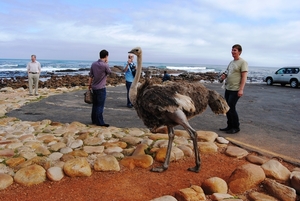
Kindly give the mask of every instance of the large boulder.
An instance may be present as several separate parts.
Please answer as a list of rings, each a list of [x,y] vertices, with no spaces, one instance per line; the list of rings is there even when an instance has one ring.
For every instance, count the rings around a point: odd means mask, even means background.
[[[252,164],[247,164],[240,166],[234,170],[229,179],[228,185],[231,192],[237,194],[245,192],[245,191],[255,187],[259,184],[265,179],[265,175],[263,169],[259,166]]]
[[[263,183],[264,187],[269,195],[271,195],[282,201],[296,201],[296,193],[295,189],[277,182],[274,180],[268,178],[267,177]]]
[[[78,157],[80,158],[74,158],[67,161],[65,163],[63,167],[64,173],[69,176],[72,177],[82,177],[91,176],[92,173],[91,168],[86,158],[82,157]]]
[[[214,193],[223,193],[223,194],[227,193],[228,189],[227,183],[222,179],[218,177],[212,177],[207,179],[202,183],[202,185],[201,186],[205,193],[206,194],[210,195]]]
[[[175,198],[179,201],[197,200],[198,201],[205,201],[206,199],[205,195],[202,188],[201,187],[196,185],[192,185],[191,187],[179,190],[175,192]]]
[[[12,184],[13,183],[13,179],[12,176],[8,175],[9,174],[0,173],[0,190],[2,190],[6,188]]]
[[[290,176],[291,186],[296,190],[299,195],[300,193],[300,171],[293,171]]]
[[[46,171],[42,166],[34,164],[20,169],[21,170],[17,171],[14,177],[15,182],[26,186],[30,186],[32,185],[41,183],[45,181],[46,179]]]
[[[274,159],[272,159],[268,161],[261,166],[265,173],[268,178],[277,179],[275,180],[285,181],[289,180],[291,173],[289,170],[278,161]]]
[[[48,169],[46,173],[48,179],[52,181],[60,181],[64,176],[64,175],[63,171],[61,167],[52,167]]]
[[[96,159],[94,166],[94,170],[97,171],[120,171],[120,167],[118,162],[116,158],[114,156],[110,155],[104,155],[106,156],[101,156]]]

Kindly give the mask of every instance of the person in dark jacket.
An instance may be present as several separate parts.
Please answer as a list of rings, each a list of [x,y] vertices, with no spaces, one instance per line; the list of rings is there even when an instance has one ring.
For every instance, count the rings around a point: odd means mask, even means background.
[[[162,82],[164,82],[168,80],[170,81],[171,79],[170,75],[166,72],[168,71],[164,71],[164,75],[162,79]]]
[[[106,98],[106,82],[107,76],[111,73],[111,69],[109,68],[108,61],[108,56],[109,54],[107,50],[101,50],[99,54],[100,58],[100,59],[92,63],[89,74],[89,89],[93,89],[93,102],[91,118],[92,119],[92,123],[97,125],[99,126],[103,126],[108,127],[109,125],[104,122],[103,116],[104,106]]]

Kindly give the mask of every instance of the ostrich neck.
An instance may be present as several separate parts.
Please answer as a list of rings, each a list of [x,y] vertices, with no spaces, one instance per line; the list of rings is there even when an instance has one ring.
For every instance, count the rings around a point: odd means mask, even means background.
[[[141,56],[137,56],[137,68],[136,75],[131,86],[131,88],[137,88],[137,85],[140,79],[140,77],[142,70],[142,56],[140,55]]]
[[[137,66],[136,75],[131,85],[130,91],[129,93],[130,101],[133,103],[131,104],[135,104],[137,93],[137,89],[141,74],[142,70],[142,55],[138,55],[140,56],[137,56]]]

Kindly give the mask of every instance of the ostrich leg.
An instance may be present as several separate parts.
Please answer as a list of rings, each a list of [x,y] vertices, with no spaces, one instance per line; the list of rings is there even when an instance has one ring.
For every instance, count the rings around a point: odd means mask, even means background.
[[[193,143],[195,159],[195,163],[196,165],[197,166],[188,168],[189,171],[196,172],[198,173],[200,170],[200,162],[201,164],[200,158],[198,146],[197,141],[197,135],[196,131],[193,128],[192,129],[188,123],[189,128],[187,129],[186,129],[190,135],[192,139]]]
[[[195,163],[196,165],[197,166],[188,168],[188,170],[194,172],[198,173],[200,170],[200,166],[201,162],[200,158],[199,151],[197,143],[197,133],[190,125],[185,114],[180,110],[178,110],[174,113],[172,114],[176,115],[172,117],[174,121],[185,128],[185,129],[189,134],[193,142],[194,153],[195,157]]]
[[[174,128],[169,126],[167,126],[168,130],[168,138],[169,136],[167,151],[165,160],[163,164],[163,166],[154,168],[151,169],[152,172],[162,172],[168,169],[170,160],[170,156],[172,148],[172,144],[174,139]]]

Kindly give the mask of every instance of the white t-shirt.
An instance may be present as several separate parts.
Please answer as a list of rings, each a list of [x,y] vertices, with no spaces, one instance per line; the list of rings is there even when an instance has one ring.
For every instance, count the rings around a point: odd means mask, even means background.
[[[29,62],[27,65],[27,70],[28,72],[32,72],[36,73],[37,72],[41,72],[41,66],[39,62],[37,61],[33,62]]]

